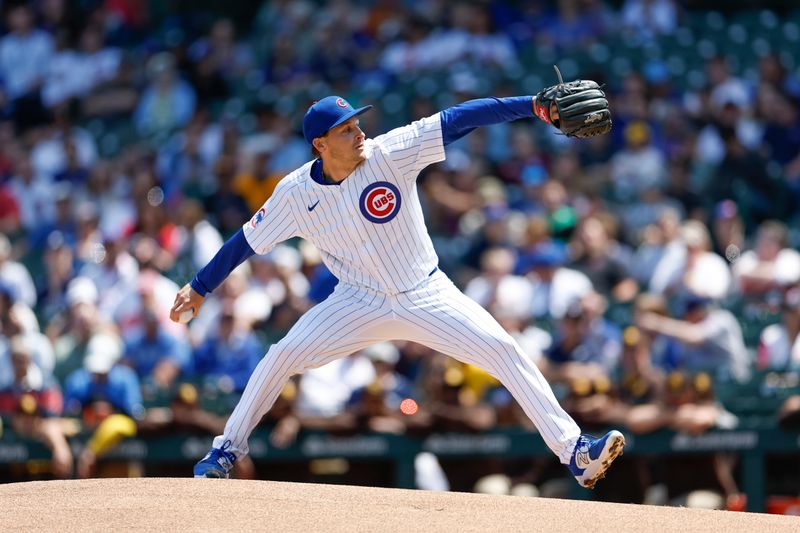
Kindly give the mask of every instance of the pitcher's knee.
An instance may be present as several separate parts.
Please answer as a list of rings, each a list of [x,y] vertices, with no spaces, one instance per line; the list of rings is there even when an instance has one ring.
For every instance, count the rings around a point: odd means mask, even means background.
[[[506,338],[493,338],[489,344],[489,348],[486,354],[490,360],[500,362],[498,361],[503,361],[507,362],[515,359],[521,356],[525,356],[518,344],[510,336]]]
[[[493,337],[490,343],[493,349],[493,351],[507,356],[517,353],[519,349],[517,344],[511,336]]]
[[[315,359],[314,355],[309,353],[307,349],[304,349],[300,343],[286,342],[281,341],[277,344],[272,346],[265,357],[270,359],[274,362],[276,370],[285,373],[289,376],[302,373],[315,365]]]

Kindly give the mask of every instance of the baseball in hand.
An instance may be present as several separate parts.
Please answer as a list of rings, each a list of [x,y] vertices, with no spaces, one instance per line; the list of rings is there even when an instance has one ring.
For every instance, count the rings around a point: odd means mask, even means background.
[[[194,310],[191,308],[181,312],[178,318],[178,321],[182,324],[187,324],[193,317],[194,319]]]

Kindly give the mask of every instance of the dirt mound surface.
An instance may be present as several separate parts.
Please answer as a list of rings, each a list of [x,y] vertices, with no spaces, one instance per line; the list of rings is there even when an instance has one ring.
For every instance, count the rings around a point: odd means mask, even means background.
[[[680,532],[760,531],[779,532],[800,530],[800,519],[782,516],[550,499],[454,493],[445,493],[332,485],[306,484],[263,481],[201,480],[178,478],[143,478],[32,482],[0,485],[0,531],[206,531],[355,532],[396,532],[540,531],[552,533],[646,531]]]

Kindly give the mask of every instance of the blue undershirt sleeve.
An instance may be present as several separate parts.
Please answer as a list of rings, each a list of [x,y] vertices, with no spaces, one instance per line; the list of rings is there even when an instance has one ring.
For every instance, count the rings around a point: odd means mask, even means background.
[[[200,269],[190,283],[191,287],[198,293],[203,296],[217,288],[234,269],[247,259],[255,254],[246,239],[241,228],[236,234],[226,241],[217,253],[207,265]]]
[[[478,127],[516,120],[522,118],[529,118],[534,116],[532,96],[518,96],[516,97],[497,98],[495,97],[470,100],[444,110],[440,112],[443,144],[447,145],[459,139]]]

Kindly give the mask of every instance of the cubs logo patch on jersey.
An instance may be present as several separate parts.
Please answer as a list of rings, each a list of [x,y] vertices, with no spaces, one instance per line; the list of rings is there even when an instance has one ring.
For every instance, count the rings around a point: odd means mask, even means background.
[[[390,221],[398,214],[401,204],[401,196],[398,188],[394,185],[388,182],[383,181],[370,184],[364,189],[360,196],[359,204],[361,212],[365,218],[371,222],[378,224],[382,224]]]
[[[251,226],[254,228],[256,228],[258,224],[262,221],[266,213],[266,212],[264,207],[263,207],[259,209],[259,210],[252,218],[250,222]]]

